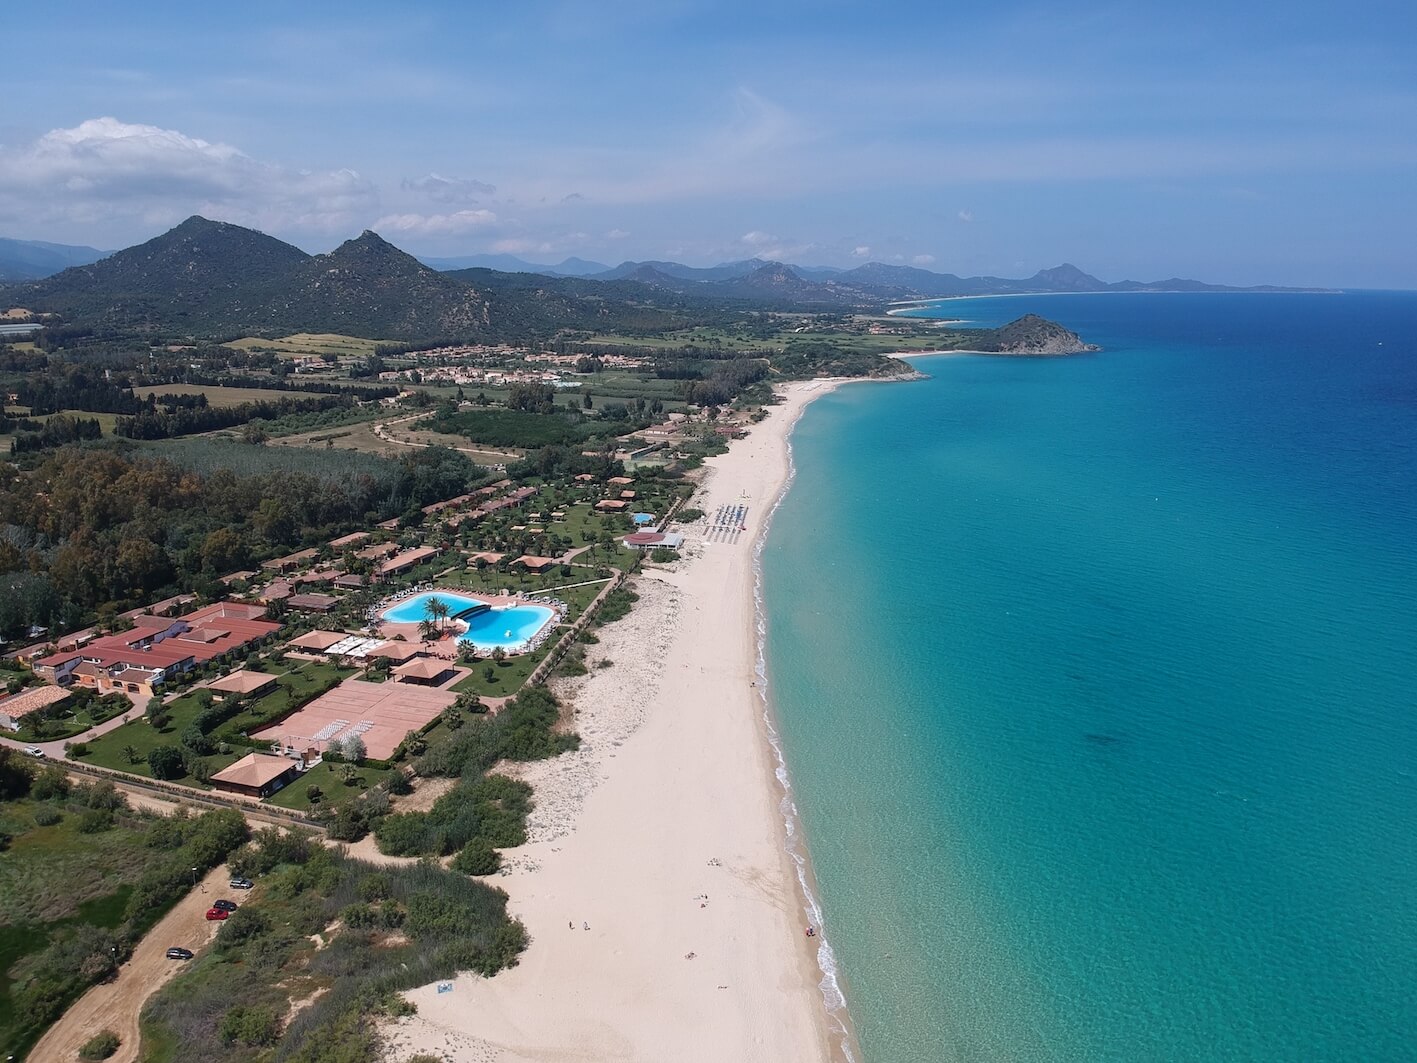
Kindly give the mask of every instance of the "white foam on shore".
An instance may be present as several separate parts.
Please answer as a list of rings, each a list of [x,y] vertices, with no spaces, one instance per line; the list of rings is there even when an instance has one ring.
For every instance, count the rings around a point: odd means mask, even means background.
[[[796,473],[791,437],[795,422],[787,428],[784,440],[787,457],[787,475],[764,518],[753,548],[754,606],[756,634],[756,689],[762,702],[762,717],[775,759],[774,773],[784,793],[779,808],[784,820],[787,851],[793,862],[805,902],[804,912],[810,925],[816,928],[818,941],[817,962],[823,978],[818,983],[830,1024],[840,1039],[839,1044],[845,1058],[854,1063],[852,1026],[835,956],[826,931],[824,914],[813,888],[814,878],[778,730],[776,726],[769,693],[766,663],[767,618],[763,593],[762,552],[771,529],[772,519],[794,482]]]

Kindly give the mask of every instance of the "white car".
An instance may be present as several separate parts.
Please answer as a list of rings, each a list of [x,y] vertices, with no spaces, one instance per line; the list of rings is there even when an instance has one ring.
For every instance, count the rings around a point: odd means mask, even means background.
[[[44,758],[46,754],[43,750],[35,746],[26,747],[24,751],[27,755],[38,758]]]

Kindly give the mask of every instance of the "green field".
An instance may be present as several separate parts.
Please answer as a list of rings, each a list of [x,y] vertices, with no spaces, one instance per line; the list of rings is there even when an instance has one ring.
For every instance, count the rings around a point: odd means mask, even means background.
[[[277,401],[287,398],[314,398],[325,397],[318,393],[260,388],[231,387],[215,385],[167,384],[136,388],[132,391],[137,398],[145,399],[150,395],[189,395],[204,394],[209,404],[216,407],[230,407],[253,401]]]
[[[246,337],[224,345],[243,350],[270,350],[289,358],[316,357],[331,353],[343,357],[365,358],[373,354],[376,347],[389,341],[334,334],[299,333],[274,339],[254,337]]]

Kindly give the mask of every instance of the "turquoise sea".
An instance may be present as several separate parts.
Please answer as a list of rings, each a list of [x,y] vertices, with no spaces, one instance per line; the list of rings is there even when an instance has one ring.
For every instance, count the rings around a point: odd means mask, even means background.
[[[1387,1061],[1417,1056],[1417,293],[1356,292],[1331,295],[1091,295],[948,301],[933,312],[989,326],[1033,310],[1063,323],[1106,350],[1075,358],[920,357],[925,382],[849,385],[809,406],[793,437],[796,475],[761,553],[769,691],[830,942],[864,1063],[942,1061]]]

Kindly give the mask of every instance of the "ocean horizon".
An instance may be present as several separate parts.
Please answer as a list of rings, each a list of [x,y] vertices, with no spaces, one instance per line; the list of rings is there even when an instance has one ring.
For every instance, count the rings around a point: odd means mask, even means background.
[[[945,300],[912,313],[994,326],[1032,310],[1103,346],[1101,353],[1053,360],[964,355],[910,358],[928,380],[846,385],[810,405],[792,435],[796,474],[761,552],[767,679],[823,918],[864,1063],[924,1060],[1395,1060],[1416,1058],[1417,1007],[1409,988],[1416,941],[1417,720],[1412,669],[1417,620],[1417,292],[1321,294],[1129,294]]]

